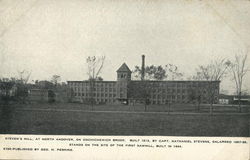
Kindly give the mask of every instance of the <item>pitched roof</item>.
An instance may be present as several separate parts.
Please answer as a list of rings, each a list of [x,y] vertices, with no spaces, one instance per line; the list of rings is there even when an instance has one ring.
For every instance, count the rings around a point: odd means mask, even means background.
[[[118,68],[117,72],[131,72],[131,71],[127,65],[125,64],[127,63],[123,63],[119,69]]]

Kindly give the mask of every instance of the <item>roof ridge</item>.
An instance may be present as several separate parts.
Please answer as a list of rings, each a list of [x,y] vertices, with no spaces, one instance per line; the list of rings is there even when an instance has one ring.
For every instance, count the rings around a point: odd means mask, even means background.
[[[120,68],[116,71],[119,72],[131,72],[131,71],[125,62],[119,67]]]

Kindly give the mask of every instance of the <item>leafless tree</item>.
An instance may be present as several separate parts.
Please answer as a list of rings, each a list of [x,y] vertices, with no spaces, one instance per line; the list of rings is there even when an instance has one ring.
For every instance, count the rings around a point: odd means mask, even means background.
[[[167,71],[168,75],[168,77],[172,78],[170,79],[173,80],[179,80],[183,78],[183,73],[179,72],[179,68],[175,65],[171,64],[167,64],[166,66],[165,64],[165,70]]]
[[[2,78],[2,73],[4,58],[4,47],[3,43],[0,42],[0,78]]]
[[[94,98],[95,82],[95,81],[99,79],[98,78],[103,68],[105,59],[105,56],[98,57],[94,56],[90,57],[89,55],[86,60],[88,68],[87,73],[87,74],[89,78],[90,86],[90,101],[92,108],[93,111]]]
[[[56,87],[59,82],[60,84],[61,79],[62,78],[58,75],[53,75],[51,79],[51,81]]]
[[[97,79],[101,72],[104,64],[105,58],[105,56],[98,57],[94,56],[91,57],[89,56],[86,61],[87,61],[88,69],[87,73],[89,77],[90,81],[92,79]]]
[[[31,75],[31,71],[23,70],[22,71],[18,71],[18,75],[19,75],[16,85],[17,85],[17,96],[22,103],[26,103],[28,96],[28,86],[27,84]]]
[[[195,76],[193,76],[193,79],[198,80],[204,80],[209,82],[209,86],[207,88],[209,97],[210,107],[210,113],[214,112],[213,111],[213,104],[215,100],[215,92],[216,90],[214,84],[217,81],[221,81],[224,76],[225,76],[230,65],[230,61],[229,61],[225,59],[217,59],[219,60],[212,61],[210,64],[206,65],[202,65],[198,67],[196,71],[197,71]]]
[[[197,73],[195,77],[194,75],[194,79],[199,80],[216,81],[220,81],[225,75],[227,70],[230,65],[230,61],[223,59],[219,60],[213,61],[209,64],[207,65],[202,65],[197,69]]]
[[[235,57],[234,61],[230,63],[230,70],[232,74],[233,78],[232,78],[235,83],[236,93],[238,97],[239,111],[240,113],[241,111],[241,102],[242,90],[242,86],[244,78],[244,77],[249,70],[246,63],[247,58],[247,54],[243,54],[245,55],[235,55]]]
[[[18,71],[19,77],[20,82],[24,84],[27,84],[31,75],[31,71],[23,70],[22,71]]]

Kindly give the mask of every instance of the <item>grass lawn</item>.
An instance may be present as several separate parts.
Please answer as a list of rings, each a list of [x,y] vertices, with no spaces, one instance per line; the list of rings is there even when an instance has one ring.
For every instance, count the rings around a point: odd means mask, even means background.
[[[85,106],[85,109],[82,105],[76,104],[68,104],[58,105],[41,104],[37,105],[15,106],[9,106],[6,108],[1,110],[0,133],[15,134],[47,134],[70,135],[151,135],[158,136],[162,135],[167,136],[231,136],[250,137],[250,125],[249,114],[227,114],[225,115],[221,114],[217,115],[199,114],[189,114],[185,115],[179,114],[170,114],[159,112],[149,112],[143,113],[144,108],[143,106],[137,107],[135,111],[129,106],[108,106],[104,109],[108,110],[118,109],[132,112],[101,112],[100,106],[95,106],[95,110],[100,110],[97,112],[88,111],[92,108],[89,106]]]

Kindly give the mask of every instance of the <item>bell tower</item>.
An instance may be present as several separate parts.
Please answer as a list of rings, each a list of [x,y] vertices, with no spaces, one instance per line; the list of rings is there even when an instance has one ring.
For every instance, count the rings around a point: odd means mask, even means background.
[[[123,63],[121,67],[117,70],[117,81],[130,81],[131,79],[131,73],[132,73],[126,64],[127,63]]]
[[[128,89],[128,84],[131,80],[131,73],[132,73],[128,66],[127,67],[126,63],[123,63],[119,69],[117,71],[117,86],[116,84],[117,91],[116,95],[117,95],[116,97],[119,101],[123,103],[126,102],[127,104],[128,100],[128,95],[127,97]]]

